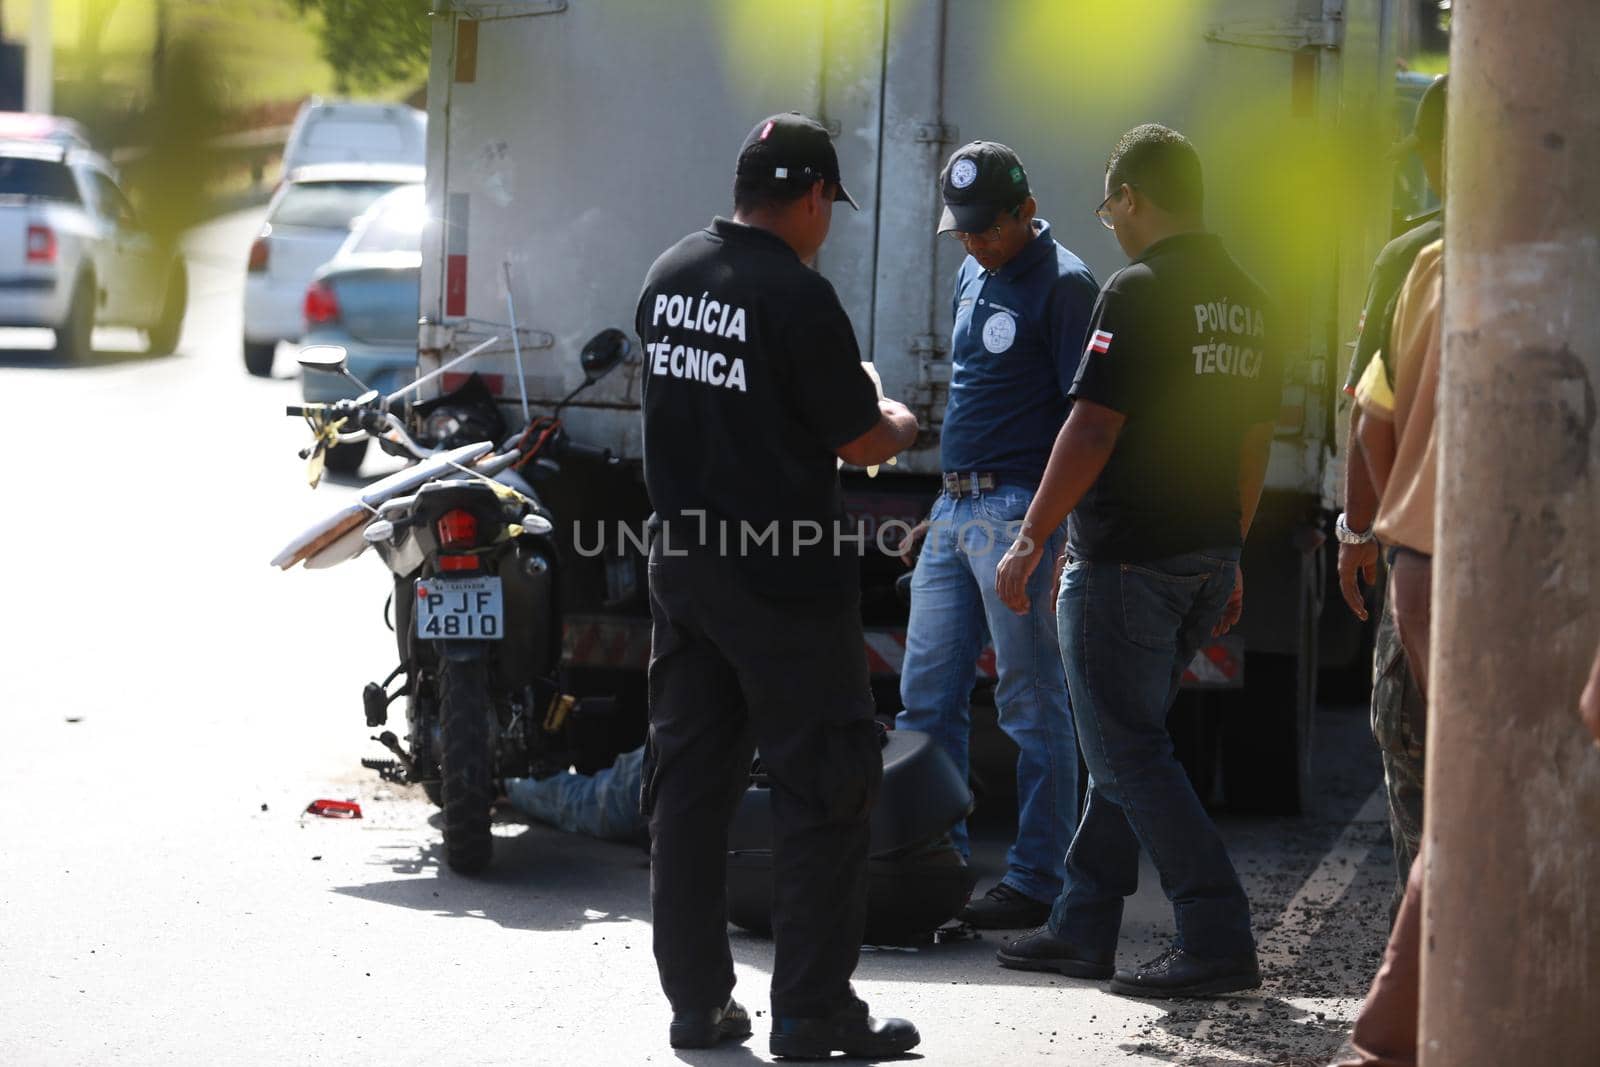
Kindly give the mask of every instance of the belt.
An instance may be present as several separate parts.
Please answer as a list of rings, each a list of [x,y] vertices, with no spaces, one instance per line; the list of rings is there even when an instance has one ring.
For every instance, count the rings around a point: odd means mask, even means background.
[[[957,498],[983,490],[992,490],[998,485],[997,475],[986,473],[967,474],[945,473],[942,476],[942,484],[944,492]]]

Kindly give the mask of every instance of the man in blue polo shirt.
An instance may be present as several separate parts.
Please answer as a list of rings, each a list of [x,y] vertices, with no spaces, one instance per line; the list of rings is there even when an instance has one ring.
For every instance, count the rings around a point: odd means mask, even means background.
[[[1067,394],[1076,373],[1098,284],[1084,263],[1054,240],[1048,223],[1038,218],[1024,169],[1011,148],[980,140],[955,151],[940,176],[945,209],[938,229],[960,241],[968,253],[955,279],[951,391],[942,429],[943,492],[934,504],[913,579],[899,726],[931,733],[966,774],[970,726],[968,703],[976,678],[976,660],[987,637],[995,647],[998,678],[995,699],[1001,727],[1018,744],[1018,831],[1003,879],[960,915],[980,928],[1011,929],[1042,925],[1063,885],[1064,859],[1076,823],[1078,753],[1049,591],[1052,575],[1046,567],[1035,577],[1034,612],[1018,617],[1002,603],[995,592],[995,569],[1028,509],[1068,410]],[[1053,560],[1064,543],[1064,528],[1051,534],[1048,549]],[[954,830],[958,848],[969,852],[964,823]]]

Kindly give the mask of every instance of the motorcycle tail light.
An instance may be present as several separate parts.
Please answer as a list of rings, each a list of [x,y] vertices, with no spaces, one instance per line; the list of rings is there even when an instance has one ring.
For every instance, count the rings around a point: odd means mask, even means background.
[[[53,264],[57,261],[58,248],[56,235],[50,227],[42,225],[30,225],[27,230],[26,259],[29,264]]]
[[[477,532],[477,519],[471,512],[461,509],[454,509],[446,513],[437,520],[436,527],[439,543],[442,548],[453,548],[472,547],[476,544]]]
[[[466,571],[477,571],[480,566],[479,558],[475,555],[462,555],[440,554],[438,562],[439,570],[443,572]]]
[[[308,288],[304,302],[304,317],[308,326],[315,326],[338,321],[340,317],[340,310],[336,294],[331,287],[321,282],[315,282]]]
[[[270,258],[270,247],[266,239],[262,237],[255,240],[250,249],[248,264],[248,273],[263,273],[268,270]]]

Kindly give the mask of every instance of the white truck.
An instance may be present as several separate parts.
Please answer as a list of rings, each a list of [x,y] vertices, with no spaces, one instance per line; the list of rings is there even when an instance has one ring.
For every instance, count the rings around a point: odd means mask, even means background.
[[[1203,794],[1219,783],[1231,806],[1293,811],[1307,794],[1318,663],[1355,661],[1364,636],[1332,590],[1330,529],[1341,447],[1335,403],[1370,265],[1389,232],[1397,0],[1072,0],[817,0],[676,0],[671,5],[592,0],[453,0],[438,5],[430,70],[427,197],[434,222],[424,237],[418,362],[425,370],[496,334],[502,341],[476,365],[507,405],[525,388],[536,410],[547,412],[583,380],[577,350],[599,327],[631,328],[640,281],[653,258],[685,233],[731,211],[732,164],[743,135],[764,114],[795,109],[817,117],[833,130],[845,180],[862,210],[839,210],[817,267],[833,281],[888,394],[910,403],[927,429],[916,449],[875,477],[845,472],[849,509],[870,524],[923,517],[937,492],[938,434],[950,377],[951,287],[962,249],[936,236],[939,167],[953,147],[981,136],[1016,148],[1054,234],[1105,279],[1125,260],[1096,217],[1108,151],[1126,128],[1157,120],[1188,133],[1206,164],[1208,223],[1275,297],[1288,343],[1284,399],[1264,503],[1245,552],[1246,614],[1236,636],[1201,653],[1186,681],[1201,692],[1173,725]],[[623,545],[591,560],[572,552],[563,585],[564,663],[571,684],[610,689],[637,723],[649,640],[643,559]],[[639,468],[641,364],[635,361],[564,411],[572,438],[611,451],[621,463],[566,467],[537,486],[563,526],[643,517],[649,512]],[[895,703],[906,607],[895,591],[899,561],[869,553],[862,582],[869,657],[884,705]]]

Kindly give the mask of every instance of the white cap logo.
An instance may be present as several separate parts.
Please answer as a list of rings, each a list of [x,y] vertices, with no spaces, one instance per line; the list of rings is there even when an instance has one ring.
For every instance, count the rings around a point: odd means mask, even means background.
[[[970,158],[964,158],[956,161],[951,170],[951,184],[958,189],[964,189],[970,186],[975,181],[978,171],[977,165]]]

